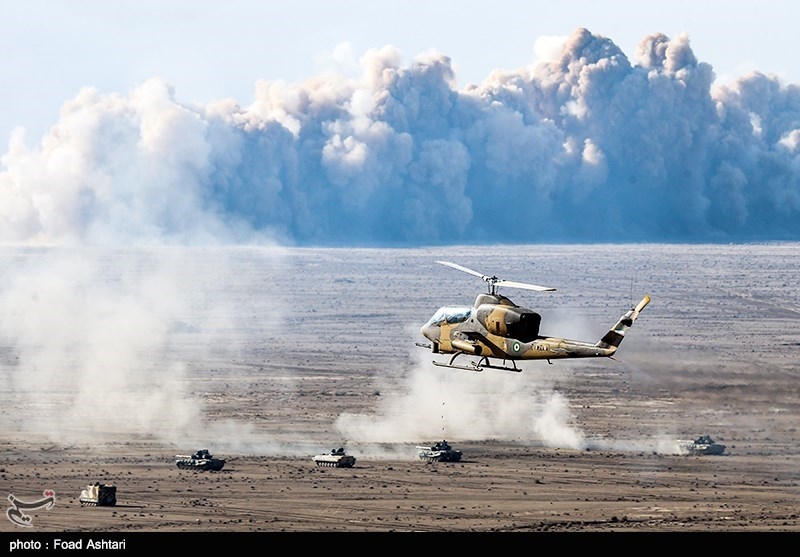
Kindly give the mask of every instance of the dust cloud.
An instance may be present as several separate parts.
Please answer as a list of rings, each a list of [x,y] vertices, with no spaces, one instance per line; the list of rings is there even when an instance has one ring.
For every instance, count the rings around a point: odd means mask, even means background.
[[[374,414],[343,413],[335,424],[342,435],[353,442],[376,443],[429,443],[436,440],[485,440],[492,439],[569,448],[582,448],[585,442],[583,434],[575,424],[566,398],[554,389],[549,378],[529,372],[516,373],[493,370],[478,372],[464,371],[434,366],[430,360],[430,353],[422,354],[415,352],[413,366],[397,387],[382,398]]]
[[[210,365],[230,357],[241,348],[242,320],[249,320],[248,329],[268,330],[281,322],[280,305],[258,281],[269,280],[270,260],[280,258],[279,250],[158,248],[75,248],[5,249],[0,297],[0,337],[4,370],[0,387],[14,394],[12,407],[6,407],[0,415],[5,431],[67,443],[118,437],[146,436],[168,442],[216,435],[203,420],[203,402],[192,387],[190,364]],[[245,424],[226,423],[213,425],[215,429],[240,430],[245,437],[251,426]],[[242,265],[257,260],[265,274],[242,273]]]

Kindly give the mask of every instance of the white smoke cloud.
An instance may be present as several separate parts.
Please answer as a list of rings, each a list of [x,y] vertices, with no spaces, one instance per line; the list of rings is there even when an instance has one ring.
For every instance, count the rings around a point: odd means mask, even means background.
[[[550,385],[551,380],[540,377],[533,371],[518,373],[490,370],[479,372],[463,371],[437,367],[430,363],[429,353],[424,357],[417,354],[415,364],[408,374],[398,382],[387,387],[374,414],[340,414],[335,427],[350,443],[429,443],[436,440],[503,440],[565,448],[584,448],[583,434],[574,423],[567,400]]]
[[[229,420],[206,420],[203,399],[193,390],[191,365],[212,366],[243,348],[237,329],[270,331],[281,320],[281,303],[264,294],[257,281],[269,279],[270,261],[279,262],[281,253],[269,248],[250,251],[154,247],[143,249],[69,248],[5,248],[0,297],[0,343],[3,355],[1,385],[11,396],[0,419],[7,434],[38,435],[63,443],[116,438],[129,433],[171,442],[212,437],[212,431],[225,430],[225,438],[230,444],[249,437],[250,425]],[[264,262],[258,275],[242,272],[242,262]]]
[[[580,28],[567,38],[541,38],[535,47],[536,63],[528,69],[492,72],[483,83],[458,91],[451,61],[445,54],[427,51],[405,65],[402,53],[390,46],[368,51],[358,61],[350,46],[342,43],[333,53],[324,73],[303,83],[258,81],[253,102],[245,107],[230,99],[202,105],[181,104],[169,83],[155,78],[125,94],[102,94],[89,87],[64,104],[59,120],[39,145],[30,147],[23,133],[14,133],[0,168],[0,242],[29,244],[228,243],[276,239],[287,243],[325,245],[561,241],[617,241],[622,228],[630,241],[785,239],[798,235],[798,148],[800,101],[797,86],[783,84],[775,77],[754,73],[727,84],[715,84],[713,68],[697,58],[685,33],[673,38],[658,33],[643,38],[631,60],[609,39]]]

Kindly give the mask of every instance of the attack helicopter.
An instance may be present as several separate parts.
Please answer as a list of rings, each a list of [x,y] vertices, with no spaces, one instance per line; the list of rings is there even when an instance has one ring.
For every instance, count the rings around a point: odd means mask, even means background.
[[[500,286],[544,292],[557,290],[554,288],[500,279],[496,276],[488,276],[463,266],[446,261],[435,262],[481,278],[488,286],[488,293],[482,293],[477,296],[473,306],[443,306],[421,328],[422,335],[431,343],[415,343],[420,347],[431,349],[434,354],[453,354],[448,363],[432,361],[438,366],[475,371],[491,368],[515,372],[522,372],[515,362],[522,360],[545,360],[551,364],[554,359],[607,357],[612,359],[627,331],[650,301],[649,295],[645,295],[639,303],[624,314],[619,319],[600,340],[594,343],[540,335],[541,316],[536,312],[518,305],[497,291]],[[459,365],[454,362],[461,355],[480,357],[477,361],[471,360],[469,365]],[[502,360],[502,364],[493,363],[491,359]]]

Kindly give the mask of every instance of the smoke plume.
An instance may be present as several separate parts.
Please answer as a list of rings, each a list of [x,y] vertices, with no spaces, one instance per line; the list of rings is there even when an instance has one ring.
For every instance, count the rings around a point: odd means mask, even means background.
[[[609,39],[580,28],[529,69],[492,72],[482,83],[457,90],[454,69],[448,56],[430,52],[403,66],[401,53],[389,46],[363,54],[359,76],[327,75],[299,83],[259,81],[249,106],[230,99],[203,105],[182,104],[169,82],[153,78],[126,94],[102,94],[88,87],[63,105],[59,120],[37,146],[29,146],[23,130],[14,132],[0,166],[0,242],[29,244],[232,243],[272,240],[299,245],[406,245],[491,242],[716,241],[798,238],[800,222],[800,89],[758,72],[727,85],[716,84],[712,66],[697,59],[687,36],[645,36],[631,59]]]
[[[202,444],[221,430],[228,442],[247,437],[251,425],[225,420],[206,421],[202,394],[216,381],[230,376],[231,362],[244,348],[250,334],[267,335],[281,319],[281,303],[264,291],[272,277],[272,261],[279,261],[279,253],[270,249],[166,248],[10,248],[4,249],[0,291],[0,356],[2,363],[0,388],[10,396],[0,417],[5,432],[66,443],[107,440],[127,436],[144,436],[170,442],[191,440]],[[249,272],[243,266],[257,264],[258,274]],[[204,382],[197,382],[197,373],[205,374]]]
[[[484,373],[438,368],[429,363],[429,352],[423,357],[416,352],[416,363],[401,383],[389,386],[386,390],[390,394],[382,399],[374,414],[366,415],[345,413],[339,416],[335,425],[345,439],[363,444],[406,443],[423,440],[482,440],[491,439],[574,449],[584,448],[585,443],[583,435],[575,425],[566,398],[552,387],[550,379],[531,373],[515,373],[495,371]]]

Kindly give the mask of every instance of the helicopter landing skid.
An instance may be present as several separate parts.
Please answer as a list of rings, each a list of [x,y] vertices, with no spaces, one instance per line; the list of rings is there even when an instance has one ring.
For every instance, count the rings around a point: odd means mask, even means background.
[[[448,363],[437,362],[435,360],[431,362],[436,366],[480,372],[485,368],[495,369],[520,373],[522,370],[516,367],[515,363],[512,359],[512,367],[501,365],[494,365],[490,363],[488,357],[484,356],[477,362],[471,361],[469,366],[465,365],[458,365],[454,364],[455,359],[459,356],[463,354],[463,352],[455,353]]]
[[[463,370],[470,371],[480,372],[483,368],[479,367],[475,362],[471,362],[472,366],[461,365],[457,365],[450,363],[446,363],[438,362],[434,360],[432,363],[437,366]]]
[[[486,359],[486,362],[482,364],[479,361],[479,365],[483,365],[483,367],[488,368],[501,370],[520,373],[522,370],[517,367],[512,359],[512,367],[504,366],[499,366],[493,365],[489,363],[488,359]]]

